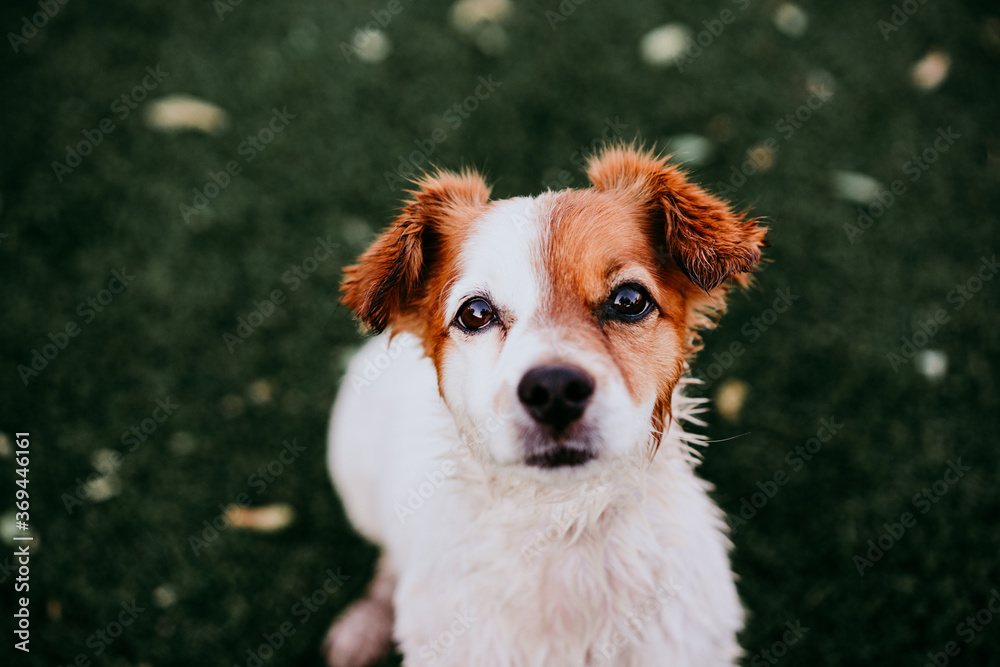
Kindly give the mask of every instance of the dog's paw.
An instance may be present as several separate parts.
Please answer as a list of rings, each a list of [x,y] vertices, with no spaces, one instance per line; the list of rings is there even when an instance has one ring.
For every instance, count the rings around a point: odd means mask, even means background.
[[[375,663],[387,654],[392,644],[393,613],[390,604],[384,601],[367,598],[355,603],[334,622],[327,635],[324,645],[324,654],[329,667],[366,667]]]

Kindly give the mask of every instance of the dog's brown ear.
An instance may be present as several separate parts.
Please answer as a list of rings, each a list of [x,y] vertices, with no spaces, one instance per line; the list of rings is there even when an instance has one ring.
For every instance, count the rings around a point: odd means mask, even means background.
[[[709,293],[731,277],[742,282],[760,259],[766,228],[759,226],[759,220],[733,212],[727,204],[690,181],[678,167],[668,164],[666,159],[632,146],[614,145],[589,160],[587,175],[597,190],[622,190],[644,201],[654,215],[664,217],[666,245],[677,264],[694,284]]]
[[[468,170],[458,174],[442,171],[423,177],[415,182],[416,189],[407,192],[410,196],[396,220],[365,252],[354,265],[345,268],[345,278],[341,286],[342,302],[354,311],[363,322],[376,333],[380,333],[406,312],[420,296],[420,288],[425,277],[428,263],[434,255],[441,235],[449,226],[468,217],[467,213],[488,203],[490,189],[478,174]]]

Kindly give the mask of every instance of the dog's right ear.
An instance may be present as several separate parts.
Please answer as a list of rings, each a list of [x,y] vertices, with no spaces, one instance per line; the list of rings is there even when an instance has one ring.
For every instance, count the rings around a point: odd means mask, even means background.
[[[662,221],[666,245],[677,265],[692,282],[708,295],[730,279],[745,285],[751,272],[760,259],[767,229],[759,224],[760,220],[733,211],[728,204],[695,184],[677,167],[668,163],[667,159],[633,146],[619,144],[609,146],[589,160],[587,173],[596,190],[625,192],[644,202],[658,223]]]
[[[416,189],[408,191],[410,196],[397,219],[366,251],[354,265],[345,268],[345,278],[341,286],[342,302],[356,313],[365,324],[376,333],[380,333],[406,313],[422,297],[421,290],[430,263],[438,252],[442,236],[488,203],[490,190],[480,175],[469,169],[458,174],[442,171],[423,177],[415,182]]]

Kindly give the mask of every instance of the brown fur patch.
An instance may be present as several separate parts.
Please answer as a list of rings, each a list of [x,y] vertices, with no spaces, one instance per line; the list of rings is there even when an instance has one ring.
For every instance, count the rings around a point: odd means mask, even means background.
[[[551,277],[546,305],[540,310],[547,326],[555,325],[572,334],[579,343],[596,352],[608,355],[621,373],[636,404],[663,390],[672,389],[681,375],[684,352],[684,334],[686,323],[685,288],[689,282],[673,263],[660,261],[655,253],[657,229],[650,221],[642,202],[626,195],[587,190],[557,193],[549,213],[550,235],[542,273]],[[616,288],[627,282],[637,282],[647,288],[658,309],[640,322],[600,321],[601,309]]]
[[[343,293],[342,302],[354,311],[365,324],[378,334],[393,324],[397,331],[409,330],[418,335],[424,335],[426,314],[421,308],[428,299],[432,277],[442,274],[442,267],[455,266],[458,250],[469,229],[469,222],[487,206],[490,190],[479,175],[467,170],[459,174],[442,171],[419,180],[399,216],[360,258],[357,264],[347,267],[341,289]]]
[[[623,192],[645,204],[651,213],[663,221],[667,248],[679,266],[697,286],[709,293],[730,278],[749,273],[760,259],[767,229],[758,225],[760,221],[732,211],[728,205],[689,180],[679,168],[668,164],[666,159],[632,147],[617,145],[606,149],[589,162],[587,175],[597,190]]]
[[[683,372],[685,359],[701,347],[697,331],[714,323],[714,316],[724,311],[728,278],[742,285],[758,260],[766,231],[757,221],[732,212],[728,205],[687,180],[682,171],[651,154],[625,146],[613,146],[591,160],[587,173],[595,187],[590,190],[555,193],[550,212],[551,235],[544,251],[545,273],[551,277],[548,308],[542,310],[577,338],[585,338],[593,350],[607,352],[621,373],[635,402],[657,396],[652,425],[658,431],[666,427],[671,416],[670,397]],[[646,287],[659,309],[640,322],[628,323],[611,320],[600,324],[595,314],[619,285],[635,281]]]

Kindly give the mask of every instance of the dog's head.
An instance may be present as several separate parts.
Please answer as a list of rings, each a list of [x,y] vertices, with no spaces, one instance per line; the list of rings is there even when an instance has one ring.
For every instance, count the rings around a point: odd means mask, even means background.
[[[490,201],[488,187],[477,173],[437,173],[421,179],[400,216],[346,273],[343,301],[373,330],[409,331],[420,338],[437,371],[440,393],[477,458],[488,466],[551,475],[553,469],[593,469],[591,462],[651,457],[670,418],[672,391],[682,376],[686,359],[699,347],[698,330],[710,325],[723,308],[728,283],[744,283],[760,256],[766,230],[686,179],[683,173],[660,158],[628,146],[606,148],[589,162],[590,189],[546,192],[538,197]]]

